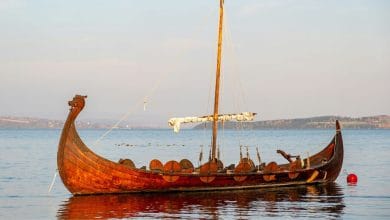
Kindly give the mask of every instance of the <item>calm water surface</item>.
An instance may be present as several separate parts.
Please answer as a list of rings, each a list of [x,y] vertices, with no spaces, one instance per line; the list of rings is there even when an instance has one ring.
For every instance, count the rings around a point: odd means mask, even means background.
[[[346,182],[346,174],[342,173],[334,184],[322,186],[285,187],[276,189],[241,191],[194,193],[117,195],[73,197],[66,189],[58,177],[50,194],[48,189],[56,170],[56,153],[60,130],[0,130],[0,219],[87,219],[96,218],[100,219],[115,218],[179,218],[246,219],[267,218],[292,219],[298,218],[305,219],[315,218],[326,219],[390,219],[390,130],[343,130],[345,153],[343,169],[357,174],[360,180],[356,186],[348,186]],[[93,144],[105,130],[81,130],[80,135],[86,144],[99,154],[116,162],[120,158],[131,158],[138,167],[147,165],[150,160],[157,158],[164,162],[170,160],[190,159],[196,166],[199,155],[200,145],[204,145],[204,154],[207,155],[210,140],[209,131],[184,130],[178,135],[169,130],[116,130],[98,144]],[[251,157],[255,158],[256,147],[260,148],[262,159],[266,162],[275,161],[279,163],[285,162],[283,158],[276,153],[276,149],[282,149],[292,154],[298,154],[306,156],[307,152],[316,153],[329,143],[334,134],[334,130],[264,130],[260,131],[224,131],[220,133],[221,158],[226,165],[237,162],[239,158],[239,145],[248,145]]]

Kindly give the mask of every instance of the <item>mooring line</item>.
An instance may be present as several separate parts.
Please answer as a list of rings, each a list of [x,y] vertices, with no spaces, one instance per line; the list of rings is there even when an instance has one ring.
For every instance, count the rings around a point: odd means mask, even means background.
[[[53,187],[58,173],[58,169],[57,168],[54,174],[53,178],[48,190],[48,193],[50,193]]]

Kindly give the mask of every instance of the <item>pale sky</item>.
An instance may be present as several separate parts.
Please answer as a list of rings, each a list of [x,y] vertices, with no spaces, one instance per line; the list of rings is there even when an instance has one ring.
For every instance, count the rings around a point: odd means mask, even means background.
[[[0,0],[0,116],[27,116],[60,119],[65,119],[68,111],[67,102],[76,94],[88,95],[87,105],[80,118],[118,119],[129,110],[133,112],[129,119],[148,124],[159,124],[171,117],[204,115],[211,113],[212,91],[214,84],[218,10],[218,0],[133,0],[109,1],[85,0],[81,1],[27,0]],[[225,0],[226,24],[223,53],[223,92],[221,113],[247,111],[258,112],[258,120],[335,115],[357,117],[390,113],[390,1],[328,0],[319,1],[305,0]],[[136,104],[146,96],[148,97],[147,111],[143,112],[143,106]]]

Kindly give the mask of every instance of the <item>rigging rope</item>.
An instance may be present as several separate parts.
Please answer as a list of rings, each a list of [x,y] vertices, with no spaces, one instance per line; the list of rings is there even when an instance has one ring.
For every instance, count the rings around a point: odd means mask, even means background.
[[[138,102],[134,109],[131,109],[118,120],[113,126],[99,137],[93,144],[95,146],[106,136],[113,130],[122,122],[132,114],[141,103],[143,103],[143,100],[145,99],[141,99],[141,102]]]
[[[152,96],[159,87],[161,83],[161,79],[166,77],[165,76],[169,73],[169,71],[165,71],[156,82],[155,84],[149,92],[148,94],[143,97],[139,99],[139,100],[134,107],[135,108],[132,108],[119,119],[114,125],[96,140],[93,144],[94,145],[96,145],[106,136],[113,130],[118,127],[118,125],[126,119],[132,114],[141,106],[144,104],[145,100],[147,100],[148,97]]]
[[[149,93],[141,98],[140,99],[133,108],[130,108],[128,112],[123,115],[115,124],[98,138],[93,144],[95,146],[99,144],[102,139],[103,139],[116,128],[121,123],[134,113],[135,113],[137,109],[142,105],[145,112],[146,108],[146,104],[150,101],[147,101],[149,97],[153,97],[152,96],[159,87],[163,78],[167,78],[164,76],[173,71],[165,71],[165,73],[161,74],[157,81],[156,80],[155,86],[151,89]],[[211,12],[215,10],[213,9],[208,16],[203,19],[202,24],[204,24],[210,20],[208,19],[212,14]],[[192,31],[195,32],[201,32],[199,31],[207,25],[200,25],[200,26],[199,30]],[[180,55],[184,49],[183,48],[177,52],[179,56]],[[192,35],[190,36],[195,36],[193,35]]]
[[[231,63],[231,70],[233,78],[231,85],[233,93],[232,97],[234,98],[234,107],[237,111],[241,111],[245,109],[248,109],[244,87],[243,87],[239,71],[239,66],[237,60],[237,56],[233,42],[229,24],[228,20],[229,18],[229,14],[225,13],[226,28],[224,29],[225,31],[227,49],[226,51],[231,55],[226,57],[229,58],[229,63]],[[239,144],[240,146],[242,143],[244,126],[244,122],[237,122],[235,128],[238,132],[238,136]]]
[[[237,101],[236,99],[238,106],[236,107],[240,108],[240,104],[242,104],[238,101],[241,100],[243,105],[242,107],[247,109],[248,108],[246,100],[246,95],[245,90],[242,83],[240,75],[240,69],[239,65],[237,61],[238,60],[232,36],[230,29],[229,22],[227,22],[228,18],[228,13],[225,13],[226,27],[225,29],[226,33],[226,39],[228,48],[230,51],[233,70],[232,72],[233,74],[235,84],[238,88],[236,89],[238,90],[240,94],[237,94]],[[232,90],[235,91],[237,90]]]
[[[57,168],[54,174],[53,178],[48,190],[48,193],[50,193],[53,187],[58,173],[58,169]]]

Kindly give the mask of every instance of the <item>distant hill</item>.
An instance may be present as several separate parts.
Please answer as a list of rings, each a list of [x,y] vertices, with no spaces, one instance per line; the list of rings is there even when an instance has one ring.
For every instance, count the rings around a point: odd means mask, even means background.
[[[34,129],[61,128],[63,127],[64,121],[38,118],[24,117],[4,117],[0,116],[0,128],[29,129]],[[77,122],[77,127],[86,128],[92,128],[95,126],[88,122]]]
[[[39,118],[27,117],[18,117],[4,116],[0,116],[0,129],[59,129],[63,128],[64,121],[60,120],[55,120]],[[117,121],[111,120],[95,120],[76,120],[76,127],[82,129],[108,129],[112,127]],[[122,129],[143,128],[147,129],[148,128],[157,128],[157,126],[155,127],[147,125],[143,126],[134,126],[133,123],[128,122],[124,121],[116,127]]]
[[[380,115],[378,116],[374,116],[355,118],[348,117],[330,116],[324,116],[307,118],[291,119],[269,120],[264,121],[246,122],[224,122],[224,129],[234,129],[238,128],[249,129],[327,129],[335,127],[335,121],[339,120],[343,128],[358,129],[390,129],[390,115]],[[198,125],[193,128],[196,129],[203,129],[205,128],[210,129],[212,123],[204,123]],[[221,126],[221,123],[218,124]]]
[[[238,128],[251,129],[321,129],[334,128],[336,119],[340,121],[343,128],[362,129],[390,129],[390,115],[382,115],[378,116],[355,118],[348,117],[328,116],[315,117],[309,118],[291,119],[271,120],[239,123],[237,122],[225,122],[224,127],[226,129],[234,129]],[[4,117],[0,116],[0,128],[27,129],[59,129],[63,127],[64,121],[38,118],[24,117]],[[89,128],[94,129],[105,129],[110,128],[116,121],[98,121],[93,120],[89,121],[77,121],[76,126],[81,129]],[[157,128],[152,126],[131,126],[131,123],[124,122],[117,127],[124,129],[130,128]],[[200,124],[194,127],[194,129],[204,129],[205,127],[209,129],[211,125],[209,122],[205,124]]]

